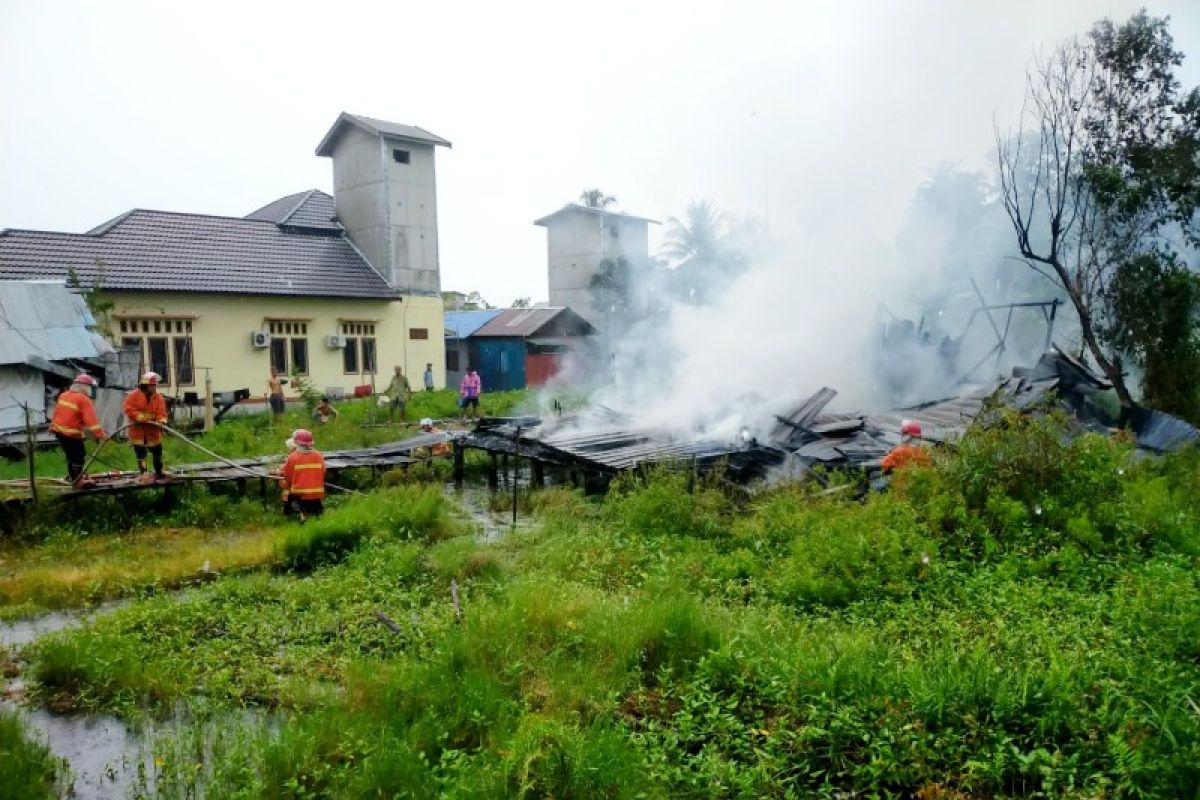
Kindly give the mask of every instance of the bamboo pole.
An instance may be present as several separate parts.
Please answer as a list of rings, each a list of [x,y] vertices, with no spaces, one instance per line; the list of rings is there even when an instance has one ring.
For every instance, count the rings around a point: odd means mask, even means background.
[[[30,492],[33,502],[38,502],[38,493],[35,472],[35,461],[36,439],[32,421],[31,411],[27,403],[22,403],[25,419],[29,483]]]

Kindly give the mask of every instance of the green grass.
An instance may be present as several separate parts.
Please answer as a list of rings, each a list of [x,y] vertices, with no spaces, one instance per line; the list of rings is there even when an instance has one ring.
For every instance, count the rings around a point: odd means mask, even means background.
[[[248,705],[283,714],[278,726],[227,718],[216,738],[198,747],[199,726],[157,744],[160,796],[283,797],[918,797],[1197,797],[1200,763],[1200,451],[1153,460],[1135,459],[1128,444],[1091,435],[1069,442],[1058,421],[1004,417],[923,468],[899,475],[892,492],[860,502],[817,496],[804,486],[779,487],[747,502],[711,479],[693,484],[668,472],[617,482],[603,500],[553,488],[527,499],[539,524],[490,544],[453,533],[444,502],[409,486],[346,504],[318,524],[282,532],[277,572],[223,578],[178,598],[148,598],[26,649],[39,699],[89,709],[171,711],[179,702],[220,715]],[[377,610],[399,625],[399,633],[378,622]],[[459,592],[461,618],[451,603],[451,585]]]

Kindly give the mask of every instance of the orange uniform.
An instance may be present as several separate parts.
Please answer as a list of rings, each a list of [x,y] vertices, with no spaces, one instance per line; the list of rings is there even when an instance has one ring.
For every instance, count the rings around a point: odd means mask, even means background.
[[[161,394],[154,392],[148,395],[139,388],[135,388],[127,396],[124,402],[124,413],[131,424],[127,431],[130,444],[151,447],[161,444],[163,431],[156,425],[143,423],[156,423],[165,424],[168,419],[165,400]]]
[[[916,445],[904,443],[892,449],[884,458],[881,463],[881,467],[886,470],[892,470],[910,465],[923,466],[929,466],[932,462],[930,454],[926,448]]]
[[[295,499],[302,500],[322,500],[325,495],[325,476],[326,468],[324,459],[321,453],[315,450],[295,450],[289,454],[282,467],[281,480],[283,500]]]
[[[83,440],[89,430],[97,440],[105,435],[91,399],[81,393],[69,390],[61,393],[56,404],[50,426],[51,431],[67,438]]]

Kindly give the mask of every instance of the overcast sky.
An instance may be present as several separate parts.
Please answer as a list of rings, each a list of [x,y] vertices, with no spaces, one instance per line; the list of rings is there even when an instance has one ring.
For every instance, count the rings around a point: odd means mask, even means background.
[[[883,230],[894,224],[916,185],[940,162],[982,168],[991,148],[993,119],[1009,122],[1019,109],[1025,64],[1036,47],[1085,30],[1100,16],[1125,17],[1142,4],[1115,0],[947,2],[526,3],[82,2],[0,0],[0,227],[82,231],[133,207],[241,216],[280,196],[311,188],[331,191],[331,163],[312,152],[340,110],[421,126],[454,143],[437,153],[442,288],[479,291],[494,304],[547,296],[545,232],[530,223],[594,186],[618,197],[622,210],[664,220],[696,198],[709,198],[728,212],[765,219],[772,233],[809,232],[852,219]],[[1191,56],[1182,74],[1192,85],[1200,81],[1200,2],[1147,2],[1152,14],[1171,13],[1176,44]]]

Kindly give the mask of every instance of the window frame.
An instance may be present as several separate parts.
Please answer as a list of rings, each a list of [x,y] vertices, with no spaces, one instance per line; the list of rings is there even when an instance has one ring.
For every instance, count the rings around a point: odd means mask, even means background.
[[[192,337],[187,335],[170,336],[172,355],[174,357],[175,385],[181,387],[195,385],[195,361]],[[186,381],[184,377],[184,363],[186,355]]]
[[[307,337],[296,336],[288,338],[288,353],[291,365],[297,375],[309,376],[308,342]],[[300,345],[300,358],[297,358],[297,346]]]
[[[146,344],[146,360],[150,370],[159,375],[159,384],[163,386],[171,386],[171,337],[163,335],[157,336],[147,336],[145,340]],[[154,356],[154,343],[161,343],[164,360],[160,363],[156,362]]]
[[[343,368],[343,374],[348,375],[359,375],[359,368],[358,338],[353,336],[346,336],[346,342],[342,348]]]

